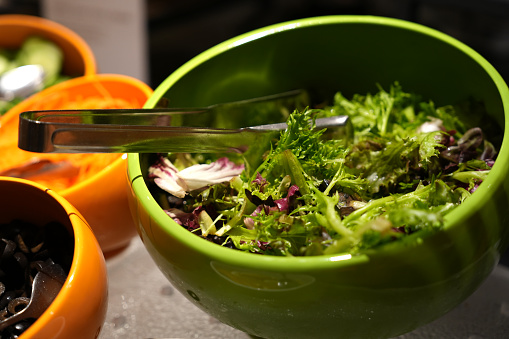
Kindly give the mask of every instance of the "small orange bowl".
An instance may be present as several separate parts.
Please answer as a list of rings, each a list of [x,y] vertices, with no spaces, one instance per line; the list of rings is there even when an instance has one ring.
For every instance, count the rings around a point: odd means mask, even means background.
[[[0,159],[0,175],[21,178],[37,182],[54,190],[75,206],[90,224],[104,253],[109,255],[127,246],[136,234],[136,229],[129,210],[125,154],[49,154],[25,152],[17,147],[18,137],[19,113],[31,110],[86,108],[141,108],[152,93],[152,89],[143,82],[128,76],[112,74],[99,74],[74,78],[50,87],[32,96],[15,106],[0,118],[0,151],[3,155]],[[36,170],[37,165],[43,167],[49,164],[62,165],[61,169],[44,173]],[[30,172],[27,168],[36,172]]]
[[[40,227],[49,222],[56,221],[64,225],[74,239],[74,249],[72,263],[65,283],[56,297],[46,310],[19,338],[25,339],[38,338],[97,338],[106,317],[108,294],[107,272],[104,257],[91,229],[81,214],[63,197],[51,190],[41,185],[27,180],[4,177],[0,177],[0,203],[2,210],[0,217],[0,224],[4,225],[16,219],[20,219]]]
[[[53,21],[39,17],[27,15],[11,14],[0,15],[0,47],[16,49],[20,47],[27,37],[35,35],[52,41],[60,47],[64,55],[62,69],[63,73],[72,77],[92,74],[96,73],[97,65],[93,52],[88,45],[78,34],[66,27]]]

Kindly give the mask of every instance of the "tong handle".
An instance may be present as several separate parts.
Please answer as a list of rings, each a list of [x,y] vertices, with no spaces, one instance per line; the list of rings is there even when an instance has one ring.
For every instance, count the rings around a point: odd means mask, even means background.
[[[135,121],[136,116],[151,114],[153,124],[149,125],[132,124],[132,125],[83,123],[83,119],[87,119],[87,114],[74,116],[61,111],[62,115],[55,115],[51,122],[40,118],[40,112],[25,112],[20,115],[19,136],[18,144],[19,148],[32,152],[47,153],[123,153],[127,152],[140,153],[173,152],[206,153],[235,151],[243,153],[253,145],[265,145],[267,141],[278,136],[281,130],[287,129],[286,123],[279,123],[231,129],[201,127],[173,126],[162,123],[168,117],[166,113],[154,110],[150,112],[135,110],[127,112],[123,110],[123,114],[132,118],[131,122]],[[316,119],[316,128],[326,128],[342,137],[347,136],[351,129],[348,117],[344,116],[339,116],[328,118]],[[22,137],[30,135],[30,138]]]
[[[43,153],[121,153],[130,152],[141,153],[174,152],[204,153],[236,151],[241,153],[268,145],[269,141],[278,136],[281,130],[286,129],[286,118],[294,109],[303,109],[308,105],[309,97],[305,90],[296,90],[268,96],[214,105],[202,108],[109,109],[27,111],[20,114],[18,147],[27,151]],[[326,128],[340,137],[348,137],[352,130],[348,118],[343,116],[316,120],[317,128]]]

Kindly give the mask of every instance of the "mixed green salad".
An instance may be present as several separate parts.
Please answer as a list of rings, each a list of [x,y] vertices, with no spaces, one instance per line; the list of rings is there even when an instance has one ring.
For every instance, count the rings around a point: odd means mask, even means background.
[[[444,215],[459,205],[473,193],[490,172],[496,158],[496,149],[485,137],[480,127],[468,128],[458,117],[460,107],[452,106],[435,107],[433,102],[423,100],[417,95],[403,91],[399,83],[394,83],[387,92],[381,86],[376,94],[358,94],[349,99],[340,93],[335,94],[332,105],[321,108],[308,108],[291,113],[287,121],[288,127],[265,153],[262,164],[253,169],[233,155],[214,158],[205,154],[160,154],[149,170],[150,186],[154,195],[169,216],[176,222],[197,235],[224,246],[254,253],[285,256],[301,256],[358,252],[388,243],[424,229],[434,231],[444,226]],[[323,138],[323,130],[314,129],[315,118],[348,114],[354,126],[354,140],[332,140]]]
[[[25,65],[41,65],[45,71],[44,88],[48,87],[65,80],[70,77],[61,74],[63,62],[63,51],[54,42],[42,37],[34,35],[26,38],[18,49],[8,48],[0,48],[0,76],[4,73],[14,68]],[[11,100],[0,100],[0,116],[7,112],[11,108],[24,98],[15,98]]]

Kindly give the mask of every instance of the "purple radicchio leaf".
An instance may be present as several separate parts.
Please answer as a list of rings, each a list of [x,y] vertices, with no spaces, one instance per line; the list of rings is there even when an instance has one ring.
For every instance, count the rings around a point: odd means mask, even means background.
[[[477,155],[477,148],[482,144],[483,140],[483,134],[481,129],[477,127],[469,129],[458,141],[457,145],[453,145],[441,152],[441,156],[446,159],[456,164],[465,162],[469,160],[474,159]]]
[[[241,174],[244,169],[244,164],[238,165],[232,162],[227,157],[223,157],[209,164],[199,164],[188,167],[177,173],[177,176],[182,179],[187,184],[188,190],[193,190],[208,186],[209,185],[226,182]]]
[[[186,193],[190,191],[211,185],[226,182],[241,174],[244,169],[244,165],[238,165],[230,161],[225,157],[209,164],[199,164],[188,167],[180,171],[172,164],[170,160],[164,157],[160,157],[158,161],[149,168],[149,177],[153,178],[155,183],[162,189],[175,196],[181,198],[185,197]]]
[[[258,171],[256,177],[251,183],[257,185],[260,192],[262,192],[265,190],[263,189],[268,183],[267,181]]]
[[[194,217],[193,213],[188,213],[176,208],[170,208],[172,209],[165,210],[166,214],[172,218],[176,223],[182,226],[183,225],[188,225],[190,221],[194,220],[195,215]]]
[[[172,164],[170,160],[162,156],[160,156],[157,162],[150,166],[149,171],[149,178],[153,178],[154,181],[158,187],[167,192],[177,197],[182,198],[184,197],[188,188],[184,180],[177,175],[178,169]]]
[[[289,189],[286,197],[281,199],[276,200],[275,203],[280,211],[287,212],[289,212],[290,204],[290,199],[295,195],[298,190],[299,192],[299,187],[296,185],[292,185]]]
[[[244,217],[244,223],[248,229],[254,229],[254,221],[252,217],[259,215],[263,211],[267,214],[277,211],[288,213],[290,209],[290,202],[293,196],[299,191],[299,187],[296,185],[292,185],[289,189],[286,197],[273,201],[271,196],[269,197],[272,204],[267,204],[263,203],[259,204],[249,217]],[[246,195],[252,194],[246,190]],[[256,196],[252,196],[253,198],[257,198]]]
[[[260,205],[256,207],[256,208],[251,214],[249,217],[245,217],[244,219],[244,223],[247,229],[254,229],[254,220],[252,217],[259,215],[261,212],[261,211],[265,209],[265,207],[264,205]]]

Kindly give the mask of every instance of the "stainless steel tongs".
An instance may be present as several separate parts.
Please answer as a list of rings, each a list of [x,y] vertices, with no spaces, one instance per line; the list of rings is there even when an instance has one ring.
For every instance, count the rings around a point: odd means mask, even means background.
[[[297,108],[306,108],[308,97],[305,91],[298,90],[269,96],[200,108],[111,109],[27,111],[20,114],[18,147],[28,151],[43,153],[122,153],[126,152],[141,153],[172,152],[207,153],[218,152],[245,152],[266,147],[268,141],[275,137],[288,126],[284,122],[289,113]],[[334,134],[334,138],[350,138],[352,131],[351,124],[346,116],[316,119],[316,128],[327,128],[327,134]],[[260,117],[272,117],[271,121],[260,121]],[[271,114],[264,114],[268,109]]]

